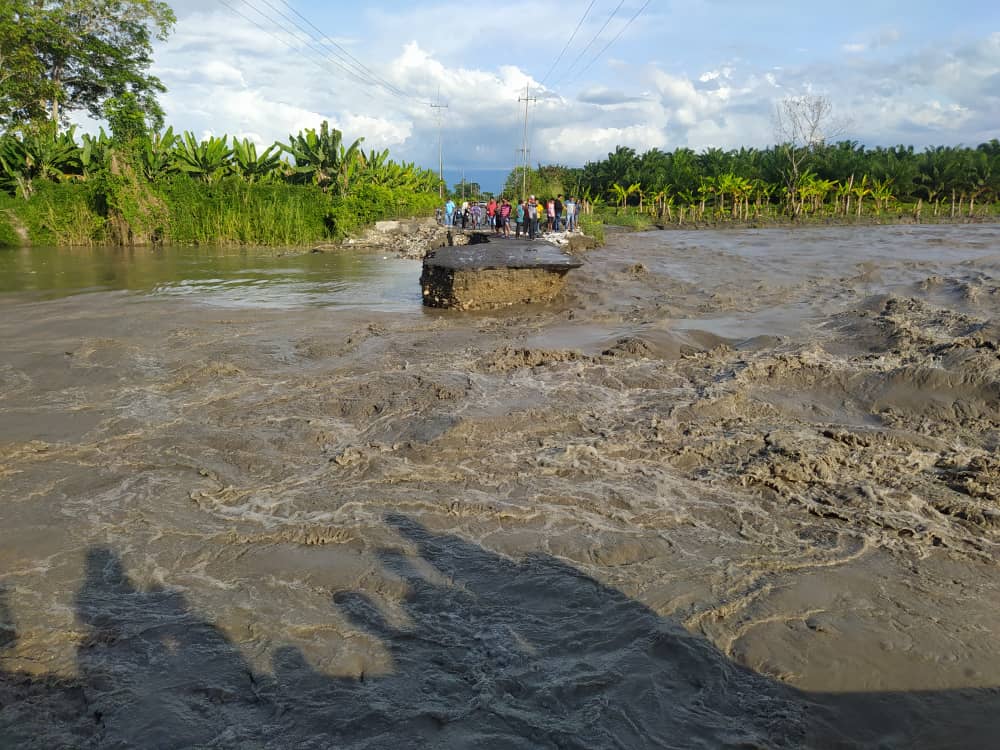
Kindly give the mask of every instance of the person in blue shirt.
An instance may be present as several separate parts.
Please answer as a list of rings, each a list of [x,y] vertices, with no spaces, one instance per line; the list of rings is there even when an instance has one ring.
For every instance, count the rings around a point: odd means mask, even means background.
[[[578,207],[574,197],[570,197],[565,205],[566,215],[566,232],[572,232],[576,230],[577,220],[577,213]]]
[[[445,205],[445,219],[446,217],[445,226],[451,227],[453,223],[453,218],[455,209],[455,205],[454,201],[449,198]]]

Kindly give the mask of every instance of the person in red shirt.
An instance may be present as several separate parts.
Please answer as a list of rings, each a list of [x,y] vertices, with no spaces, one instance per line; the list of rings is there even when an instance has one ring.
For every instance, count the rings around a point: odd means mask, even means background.
[[[495,199],[491,198],[487,206],[486,213],[487,211],[488,222],[489,226],[496,232],[496,221],[497,203]]]

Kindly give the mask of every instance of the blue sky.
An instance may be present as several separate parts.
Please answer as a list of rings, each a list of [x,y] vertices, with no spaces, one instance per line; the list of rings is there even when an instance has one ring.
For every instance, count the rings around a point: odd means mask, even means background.
[[[388,147],[395,157],[437,167],[437,120],[429,103],[441,95],[446,166],[451,176],[465,172],[489,189],[514,162],[521,143],[524,111],[517,101],[526,84],[537,101],[529,111],[531,160],[576,165],[602,157],[619,144],[646,148],[766,146],[775,140],[772,111],[781,98],[808,93],[830,97],[844,137],[870,144],[974,144],[1000,136],[1000,3],[863,2],[851,0],[826,5],[772,0],[624,0],[604,0],[492,5],[442,1],[353,3],[280,0],[183,0],[173,3],[179,20],[174,36],[157,47],[155,71],[169,89],[164,101],[169,123],[199,133],[239,135],[267,144],[327,118],[349,137],[366,136],[366,147]],[[338,45],[388,85],[384,87],[354,81],[331,61],[330,41]],[[542,81],[589,6],[587,17],[553,73]],[[622,31],[616,42],[599,59],[595,54]],[[632,25],[624,24],[646,5]],[[594,37],[610,16],[605,32]]]

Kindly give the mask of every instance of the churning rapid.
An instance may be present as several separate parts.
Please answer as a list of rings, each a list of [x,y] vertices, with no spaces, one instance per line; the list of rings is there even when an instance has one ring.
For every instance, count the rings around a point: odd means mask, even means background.
[[[199,293],[97,291],[53,299],[29,292],[0,294],[0,745],[37,748],[302,748],[987,747],[1000,735],[1000,457],[1000,226],[962,226],[616,234],[570,275],[564,299],[552,307],[469,314],[420,308],[417,262],[406,262],[413,286],[393,306],[325,305],[322,287],[301,304],[221,305]]]

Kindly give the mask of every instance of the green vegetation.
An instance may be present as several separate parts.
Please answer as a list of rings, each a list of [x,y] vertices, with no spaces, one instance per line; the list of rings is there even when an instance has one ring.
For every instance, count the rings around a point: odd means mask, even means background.
[[[2,208],[2,202],[0,202],[0,248],[9,247],[17,247],[20,243],[20,238],[17,233],[12,224],[10,214]]]
[[[221,136],[198,140],[193,133],[162,129],[164,115],[156,97],[166,89],[150,71],[153,38],[164,40],[176,23],[172,9],[161,0],[6,0],[0,8],[0,245],[19,244],[24,229],[33,243],[67,245],[104,244],[137,245],[163,242],[286,245],[338,238],[378,219],[408,215],[431,215],[437,202],[438,178],[430,171],[389,159],[388,151],[363,151],[360,139],[346,145],[340,132],[324,121],[318,130],[307,129],[259,152],[255,143]],[[63,129],[70,113],[82,111],[106,120],[112,135],[76,137],[74,128]]]
[[[605,244],[604,222],[600,219],[591,214],[581,214],[579,217],[579,227],[585,234],[591,237],[600,245]]]
[[[605,159],[575,169],[551,164],[527,171],[528,192],[543,195],[574,195],[585,200],[587,213],[608,223],[634,227],[736,223],[741,225],[809,220],[826,221],[963,221],[997,217],[1000,194],[1000,141],[994,140],[975,147],[933,147],[920,152],[906,146],[867,148],[850,140],[828,145],[820,140],[804,147],[788,143],[765,149],[743,148],[735,150],[708,149],[699,154],[685,147],[669,153],[655,148],[642,154],[621,145]],[[504,191],[518,196],[525,174],[520,169],[509,176]]]
[[[438,202],[436,174],[389,158],[387,151],[364,151],[360,140],[344,145],[341,133],[324,122],[318,131],[308,129],[259,153],[254,143],[219,136],[199,141],[192,133],[144,132],[137,105],[129,112],[122,107],[110,121],[117,132],[77,140],[73,128],[59,133],[53,125],[28,126],[0,136],[0,187],[5,193],[0,206],[19,219],[33,243],[71,245],[111,243],[129,245],[165,242],[270,245],[292,245],[342,237],[382,218],[432,214]],[[0,232],[2,242],[15,242],[14,232]]]
[[[155,0],[5,0],[0,9],[0,126],[9,127],[48,120],[61,125],[73,111],[85,111],[96,117],[102,117],[115,108],[115,100],[124,96],[131,97],[146,120],[155,127],[161,124],[163,113],[156,99],[157,94],[165,90],[161,82],[149,73],[153,38],[165,39],[175,23],[175,17],[168,4]]]

